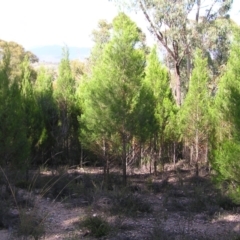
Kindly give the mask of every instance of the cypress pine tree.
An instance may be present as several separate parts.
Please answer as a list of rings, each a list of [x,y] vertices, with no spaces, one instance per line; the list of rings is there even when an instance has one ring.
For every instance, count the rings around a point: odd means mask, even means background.
[[[21,75],[20,84],[21,92],[22,104],[22,108],[24,112],[24,124],[27,130],[27,136],[29,143],[31,151],[30,159],[29,160],[30,162],[34,159],[36,158],[36,153],[37,155],[36,149],[39,140],[41,136],[41,130],[43,125],[43,121],[34,93],[33,87],[33,83],[31,80],[31,74],[28,57],[25,57],[24,61],[21,64],[21,71],[22,71]]]
[[[240,203],[240,157],[240,118],[240,67],[239,69],[240,61],[240,31],[239,27],[235,27],[234,32],[234,38],[232,44],[229,58],[225,72],[220,80],[219,87],[215,101],[215,124],[216,132],[214,158],[212,164],[216,174],[215,179],[218,183],[227,185],[227,192],[232,197],[235,202]]]
[[[24,169],[27,165],[27,159],[29,152],[29,144],[27,138],[27,130],[25,124],[24,125],[25,114],[22,108],[22,100],[19,85],[15,79],[10,80],[11,72],[10,62],[11,56],[5,52],[1,63],[0,70],[0,123],[1,121],[0,128],[0,166],[6,166],[6,164],[10,164],[13,168],[20,169]]]
[[[200,150],[205,149],[208,141],[209,115],[208,111],[210,100],[208,90],[208,84],[209,78],[207,64],[207,59],[203,57],[202,51],[198,49],[195,54],[194,67],[189,85],[189,90],[187,94],[186,98],[181,109],[180,108],[181,128],[182,136],[185,141],[185,143],[188,147],[192,148],[194,158],[192,159],[196,166],[196,175],[198,175],[198,167],[200,160]]]
[[[34,85],[34,93],[40,113],[43,123],[39,128],[41,132],[40,137],[37,144],[38,150],[38,154],[42,164],[45,164],[46,159],[51,159],[52,148],[53,150],[55,146],[55,138],[58,127],[58,110],[55,102],[53,96],[53,75],[46,69],[42,67],[38,72],[37,78]]]
[[[141,48],[141,44],[139,31],[135,23],[130,20],[125,14],[121,13],[113,20],[113,34],[111,39],[104,48],[101,60],[96,63],[93,70],[92,75],[87,87],[87,95],[84,101],[82,120],[85,124],[85,128],[90,132],[92,136],[96,134],[95,138],[102,142],[101,138],[108,143],[109,148],[118,153],[122,159],[123,183],[126,184],[127,149],[133,135],[134,123],[132,116],[136,102],[136,97],[141,85],[145,61],[144,52]]]
[[[158,163],[158,159],[163,160],[163,144],[169,140],[170,132],[169,133],[170,128],[168,126],[170,122],[171,117],[175,114],[176,108],[169,84],[170,81],[167,69],[163,66],[161,64],[158,59],[156,47],[154,47],[151,51],[148,57],[147,65],[146,70],[146,75],[142,85],[137,105],[135,110],[136,122],[140,124],[139,127],[138,134],[140,134],[140,138],[153,142],[151,151],[155,154],[150,158],[154,157],[154,172],[156,173],[156,168]]]
[[[74,159],[78,157],[77,155],[78,153],[72,155],[75,149],[79,149],[78,134],[78,124],[77,117],[79,114],[79,110],[76,105],[76,84],[75,80],[72,75],[70,62],[69,59],[69,53],[67,48],[63,48],[62,57],[59,67],[59,73],[54,90],[54,96],[58,106],[59,112],[59,133],[56,140],[58,147],[57,145],[56,152],[63,152],[62,157],[63,163],[67,163],[71,165],[74,164]]]

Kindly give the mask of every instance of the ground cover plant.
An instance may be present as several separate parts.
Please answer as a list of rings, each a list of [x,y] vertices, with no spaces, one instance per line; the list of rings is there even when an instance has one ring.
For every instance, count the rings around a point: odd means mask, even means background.
[[[174,170],[174,165],[169,165],[172,169],[163,173],[159,172],[156,176],[145,173],[140,173],[130,176],[127,187],[119,186],[114,189],[108,190],[101,184],[103,177],[98,168],[89,168],[84,171],[80,170],[67,170],[56,176],[50,171],[42,172],[35,180],[35,187],[25,189],[25,185],[15,187],[14,198],[11,192],[1,195],[1,216],[2,229],[13,229],[8,234],[17,239],[23,236],[38,239],[44,236],[48,239],[55,239],[54,236],[58,234],[63,239],[77,239],[81,238],[92,239],[106,237],[110,239],[193,239],[197,238],[202,239],[238,239],[240,233],[238,222],[240,216],[239,207],[229,198],[223,195],[221,191],[215,187],[208,175],[196,177],[194,173],[194,168]],[[50,226],[59,226],[59,232],[52,233]],[[156,190],[148,185],[158,186]],[[40,188],[47,189],[50,194]],[[63,227],[64,222],[70,224]],[[115,177],[120,175],[114,173]],[[178,179],[181,173],[181,180]],[[67,189],[65,193],[60,193]],[[58,192],[59,197],[54,192]]]

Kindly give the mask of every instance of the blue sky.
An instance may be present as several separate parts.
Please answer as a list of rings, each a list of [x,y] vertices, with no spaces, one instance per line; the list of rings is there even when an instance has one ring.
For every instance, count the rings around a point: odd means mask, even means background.
[[[86,47],[88,48],[92,46],[91,35],[92,30],[96,27],[99,19],[104,19],[111,21],[117,14],[118,10],[113,3],[107,0],[2,0],[0,4],[1,8],[0,21],[0,39],[10,41],[14,41],[22,45],[27,49],[38,46],[49,45],[65,45],[79,47]],[[234,0],[234,3],[231,16],[234,20],[240,24],[240,0]],[[131,16],[143,30],[147,32],[146,27],[146,22],[144,18],[140,13],[136,14],[132,13]],[[153,40],[149,37],[148,37],[149,44]]]

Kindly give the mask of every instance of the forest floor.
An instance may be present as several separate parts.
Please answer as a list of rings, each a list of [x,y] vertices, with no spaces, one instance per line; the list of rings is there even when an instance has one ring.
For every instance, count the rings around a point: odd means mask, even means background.
[[[121,183],[121,175],[113,172],[110,176],[110,186],[108,190],[104,190],[102,186],[102,175],[100,170],[96,168],[80,170],[69,170],[63,167],[59,167],[56,172],[41,171],[33,174],[30,181],[19,180],[19,175],[9,176],[9,179],[15,179],[9,190],[4,184],[4,175],[0,180],[0,239],[40,239],[57,240],[94,239],[129,240],[133,239],[166,240],[198,240],[202,239],[221,240],[235,240],[240,239],[240,207],[233,204],[230,199],[222,195],[220,191],[215,188],[206,172],[202,171],[199,177],[194,177],[194,169],[190,168],[181,160],[175,168],[171,165],[166,165],[164,173],[160,173],[156,176],[137,170],[128,177],[128,187],[122,188]]]

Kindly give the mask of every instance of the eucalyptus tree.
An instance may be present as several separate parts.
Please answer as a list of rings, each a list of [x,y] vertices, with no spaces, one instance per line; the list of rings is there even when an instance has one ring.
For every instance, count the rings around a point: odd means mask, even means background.
[[[112,24],[107,22],[106,20],[102,19],[98,21],[98,29],[94,29],[92,32],[92,36],[93,40],[95,43],[103,46],[105,44],[110,40],[111,34]]]
[[[102,53],[103,55],[103,50],[106,44],[110,41],[112,28],[112,24],[103,19],[100,19],[98,23],[97,29],[94,29],[92,32],[92,39],[95,44],[91,51],[91,54],[87,62],[86,68],[86,72],[87,74],[91,74],[91,69],[92,71],[93,67],[101,57]]]
[[[9,61],[9,66],[11,69],[11,73],[10,80],[16,80],[16,76],[19,79],[21,75],[22,71],[21,66],[21,64],[24,60],[26,56],[32,64],[33,63],[38,62],[38,58],[32,52],[28,51],[27,51],[19,44],[11,41],[9,42],[2,40],[0,40],[0,59],[2,55],[6,53],[7,54],[9,53],[11,56],[10,63]],[[30,70],[30,74],[31,80],[34,80],[36,77],[36,71],[31,67],[28,69]]]
[[[234,38],[231,47],[230,56],[223,75],[220,80],[219,86],[215,101],[215,109],[214,113],[215,119],[215,125],[216,133],[214,145],[214,151],[212,163],[213,167],[216,172],[215,178],[217,182],[224,186],[230,196],[238,203],[240,203],[240,180],[239,175],[240,167],[240,158],[239,160],[240,152],[240,111],[239,107],[240,103],[240,70],[239,66],[240,62],[240,31],[239,27],[235,27],[234,32]]]
[[[183,0],[179,1],[173,0],[123,0],[119,3],[125,3],[132,9],[142,12],[148,23],[150,32],[152,33],[163,48],[165,53],[169,68],[174,71],[175,77],[173,80],[173,91],[178,105],[181,105],[183,99],[182,92],[184,91],[183,87],[188,88],[188,81],[189,81],[192,69],[192,60],[194,52],[197,47],[208,53],[209,61],[214,67],[213,74],[219,74],[216,70],[221,65],[226,62],[229,42],[228,38],[229,28],[228,19],[229,17],[228,12],[232,4],[232,0]]]
[[[79,84],[83,77],[86,71],[87,66],[86,62],[78,60],[79,59],[74,59],[76,60],[72,60],[70,63],[72,74],[72,76],[75,80],[77,84]]]
[[[198,175],[198,168],[200,160],[200,151],[203,151],[207,149],[208,139],[209,119],[209,112],[210,96],[208,87],[209,83],[209,72],[208,68],[207,61],[203,54],[200,50],[197,50],[195,54],[194,63],[194,67],[190,81],[189,86],[189,90],[186,96],[186,98],[181,108],[179,113],[181,121],[181,127],[182,135],[186,145],[188,145],[192,150],[193,160],[196,165],[196,175]]]
[[[141,85],[145,63],[145,56],[141,39],[141,35],[137,26],[130,18],[121,12],[113,21],[113,28],[111,37],[108,43],[104,46],[103,53],[101,56],[101,60],[96,63],[93,67],[91,78],[86,85],[88,95],[84,100],[84,105],[82,119],[85,123],[86,128],[92,135],[96,134],[96,138],[107,143],[108,153],[115,152],[122,159],[123,183],[126,184],[127,154],[127,149],[131,142],[133,135],[133,131],[135,124],[132,118],[132,114],[134,109],[136,97]]]

